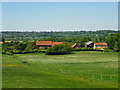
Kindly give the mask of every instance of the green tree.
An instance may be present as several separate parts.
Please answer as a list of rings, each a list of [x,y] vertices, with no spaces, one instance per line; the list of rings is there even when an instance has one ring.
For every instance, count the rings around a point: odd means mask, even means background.
[[[106,41],[107,43],[109,48],[112,49],[119,49],[120,48],[119,43],[120,45],[120,39],[119,41],[120,35],[119,33],[110,33],[108,37],[107,36]]]
[[[2,38],[2,42],[5,42],[5,40],[6,39]]]
[[[17,45],[19,45],[19,50],[24,51],[27,46],[28,43],[24,42],[21,42]]]
[[[46,51],[46,54],[50,55],[63,54],[68,54],[72,52],[72,49],[70,45],[66,43],[67,44],[64,44],[56,45],[50,48]]]
[[[23,52],[24,53],[29,53],[33,52],[34,49],[29,43]]]

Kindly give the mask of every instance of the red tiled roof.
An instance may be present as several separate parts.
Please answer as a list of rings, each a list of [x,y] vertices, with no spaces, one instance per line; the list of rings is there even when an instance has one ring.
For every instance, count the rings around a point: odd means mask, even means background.
[[[3,42],[0,42],[1,45]]]
[[[107,45],[107,43],[95,43],[95,45]]]
[[[52,46],[56,45],[63,44],[63,42],[54,42],[53,41]]]
[[[78,44],[76,42],[75,44],[70,47],[74,47]]]
[[[52,45],[52,41],[36,41],[36,45]]]

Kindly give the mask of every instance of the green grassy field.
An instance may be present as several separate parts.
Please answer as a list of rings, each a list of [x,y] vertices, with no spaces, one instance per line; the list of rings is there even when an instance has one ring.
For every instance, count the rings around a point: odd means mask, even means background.
[[[63,55],[44,55],[44,53],[40,53],[22,54],[17,54],[12,56],[6,55],[2,55],[2,68],[3,66],[2,75],[3,75],[2,80],[2,87],[5,88],[118,88],[118,53],[114,52],[106,52],[88,51],[82,51],[78,52],[74,52],[73,54]],[[21,63],[24,61],[29,62],[27,63]],[[94,80],[92,79],[93,77],[93,72],[94,74]],[[102,74],[102,81],[101,78],[101,72]],[[63,72],[60,72],[60,68],[61,70]],[[111,75],[111,79],[110,81],[110,77]]]

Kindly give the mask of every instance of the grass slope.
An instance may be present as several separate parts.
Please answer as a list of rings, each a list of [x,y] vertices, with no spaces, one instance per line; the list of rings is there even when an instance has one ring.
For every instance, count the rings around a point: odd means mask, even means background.
[[[73,54],[63,55],[44,55],[43,53],[25,54],[17,54],[12,56],[6,55],[2,55],[2,60],[3,68],[2,73],[3,71],[3,75],[2,80],[3,78],[2,84],[3,88],[117,88],[118,86],[118,53],[114,52],[105,52],[87,51],[83,51],[79,52],[74,52]],[[29,62],[25,64],[21,62],[25,61],[27,62]],[[92,80],[93,76],[93,72],[95,80]],[[112,76],[112,80],[110,80],[110,75]],[[102,79],[104,80],[101,80],[101,72],[102,74]],[[60,68],[62,71],[62,73],[60,73]]]

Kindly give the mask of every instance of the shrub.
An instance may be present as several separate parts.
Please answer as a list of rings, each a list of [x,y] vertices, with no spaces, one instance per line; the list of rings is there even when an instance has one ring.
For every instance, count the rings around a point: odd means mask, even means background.
[[[21,43],[17,42],[13,43],[14,44],[6,43],[4,42],[2,45],[2,54],[10,54],[8,55],[15,54],[19,54],[26,53],[39,52],[37,48],[35,48],[30,44],[32,43],[26,42],[19,42]]]
[[[6,51],[4,50],[2,50],[2,54],[6,54]]]
[[[38,52],[39,50],[38,49],[34,49],[33,52]]]
[[[2,54],[6,54],[11,55],[13,54],[13,49],[15,49],[11,46],[5,46],[5,44],[2,48]]]
[[[47,49],[47,46],[45,46],[45,49]]]
[[[42,45],[39,49],[42,50],[43,50],[43,49]]]
[[[104,52],[113,52],[113,50],[108,48],[104,48]]]
[[[32,46],[31,45],[27,45],[27,46],[23,52],[24,53],[30,53],[34,52],[34,50]]]
[[[68,44],[59,44],[61,45],[56,45],[48,49],[46,52],[47,55],[51,55],[62,54],[68,54],[72,52],[72,49],[70,45]]]
[[[96,48],[95,51],[99,51],[104,52],[104,49],[102,49]]]
[[[19,46],[19,50],[24,51],[26,48],[28,44],[29,43],[23,42],[21,42],[17,45]]]
[[[6,51],[6,54],[8,55],[12,55],[14,54],[10,51]]]
[[[16,54],[21,54],[23,52],[19,50],[14,49],[16,50],[13,50],[13,53]]]
[[[74,51],[104,51],[100,49],[87,48],[76,48],[78,49],[74,49]]]

